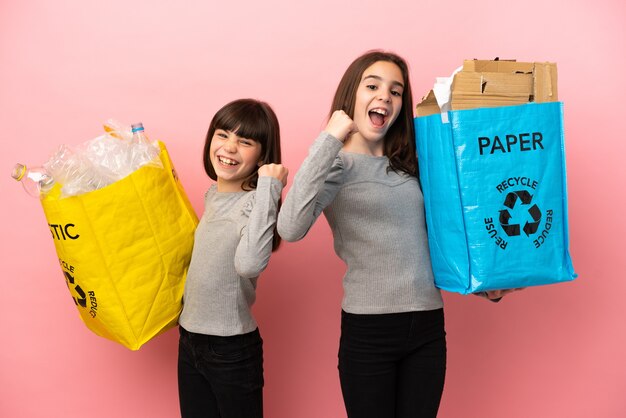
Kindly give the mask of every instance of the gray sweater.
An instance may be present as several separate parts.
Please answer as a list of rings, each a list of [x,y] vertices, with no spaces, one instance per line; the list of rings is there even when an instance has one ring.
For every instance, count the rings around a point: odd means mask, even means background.
[[[278,232],[286,241],[295,241],[304,237],[323,210],[333,233],[335,253],[348,265],[343,281],[344,293],[342,307],[347,313],[371,314],[431,310],[441,308],[443,304],[440,291],[435,287],[426,234],[422,192],[415,177],[389,170],[388,157],[378,157],[342,151],[342,142],[323,131],[310,149],[309,154],[296,175],[278,217]]]
[[[183,310],[179,319],[180,325],[188,331],[207,335],[228,336],[248,333],[258,328],[250,309],[255,300],[257,279],[268,263],[272,250],[272,242],[277,213],[277,206],[283,186],[281,182],[271,177],[260,177],[255,191],[228,193],[218,193],[216,185],[211,186],[205,197],[205,209],[196,231],[193,251],[185,285]]]

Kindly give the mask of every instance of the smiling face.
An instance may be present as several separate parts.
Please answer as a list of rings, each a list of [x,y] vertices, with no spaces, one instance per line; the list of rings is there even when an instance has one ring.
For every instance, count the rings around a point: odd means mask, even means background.
[[[396,120],[402,108],[402,98],[404,87],[402,71],[396,64],[388,61],[377,61],[364,71],[356,91],[354,114],[353,119],[359,131],[351,137],[349,147],[366,148],[376,155],[382,155],[385,135]]]
[[[221,129],[216,129],[213,135],[210,146],[209,157],[217,178],[217,187],[219,192],[237,192],[242,190],[242,184],[258,167],[260,163],[261,153],[262,148],[260,143],[251,139],[240,137],[234,132]]]

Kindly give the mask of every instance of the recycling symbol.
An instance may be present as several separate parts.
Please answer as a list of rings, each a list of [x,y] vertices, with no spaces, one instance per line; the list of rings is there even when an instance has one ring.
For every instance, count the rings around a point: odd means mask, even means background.
[[[86,294],[77,283],[74,287],[75,292],[77,293],[78,297],[72,296],[75,304],[80,306],[86,309],[87,303],[86,298]],[[74,277],[68,272],[64,270],[64,274],[66,278],[66,283],[72,294],[72,289],[70,288],[70,284],[74,286],[75,282]]]
[[[509,192],[505,198],[504,205],[507,209],[500,210],[499,222],[505,233],[509,236],[520,236],[520,227],[528,237],[537,232],[540,222],[542,213],[536,204],[531,205],[533,196],[527,191],[521,190],[522,191]],[[512,218],[518,222],[526,220],[522,229],[520,223],[511,223]],[[530,206],[526,211],[523,210]]]

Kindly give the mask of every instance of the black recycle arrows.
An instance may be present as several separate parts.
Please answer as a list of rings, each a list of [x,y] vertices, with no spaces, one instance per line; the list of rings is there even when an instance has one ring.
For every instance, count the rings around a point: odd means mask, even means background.
[[[509,236],[520,236],[520,224],[513,224],[509,223],[512,217],[509,211],[510,208],[512,211],[519,200],[523,206],[532,204],[532,196],[528,191],[522,190],[521,191],[509,192],[505,199],[504,204],[508,209],[500,210],[499,222],[505,233]],[[526,222],[522,229],[527,236],[536,233],[538,229],[542,214],[539,208],[535,203],[527,210],[534,222]]]
[[[84,308],[87,306],[86,295],[80,286],[77,283],[74,288],[79,297],[72,297],[76,305],[79,305]],[[74,277],[70,274],[64,270],[64,274],[66,278],[66,283],[70,288],[70,284],[74,285],[75,283]]]

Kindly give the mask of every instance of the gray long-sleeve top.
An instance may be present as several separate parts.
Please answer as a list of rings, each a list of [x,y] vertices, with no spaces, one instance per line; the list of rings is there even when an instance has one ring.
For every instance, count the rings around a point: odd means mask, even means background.
[[[183,310],[179,319],[180,325],[188,331],[207,335],[228,336],[247,333],[256,330],[257,324],[250,309],[255,300],[257,279],[267,265],[272,251],[272,243],[277,214],[277,206],[283,186],[281,182],[271,177],[259,177],[256,190],[230,193],[219,193],[215,184],[205,194],[205,209],[196,231],[193,251],[185,286]]]
[[[386,156],[379,157],[342,151],[342,143],[328,133],[322,132],[311,147],[308,155],[295,177],[278,217],[278,232],[286,241],[295,241],[303,238],[320,214],[324,212],[333,233],[335,252],[348,265],[343,281],[344,293],[342,307],[347,313],[370,314],[431,310],[441,308],[443,304],[440,292],[434,284],[425,226],[423,196],[416,177],[388,170],[389,160]]]

